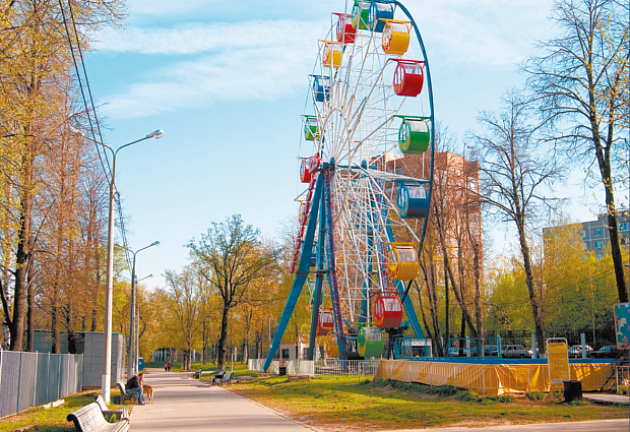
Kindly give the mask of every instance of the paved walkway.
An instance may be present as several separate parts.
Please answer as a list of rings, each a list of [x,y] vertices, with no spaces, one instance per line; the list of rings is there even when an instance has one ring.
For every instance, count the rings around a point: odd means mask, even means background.
[[[607,403],[626,404],[626,405],[630,404],[630,398],[627,396],[613,394],[603,393],[583,393],[583,398],[591,400],[595,402],[603,403]]]
[[[146,384],[154,387],[155,403],[134,407],[131,418],[131,430],[135,432],[163,431],[176,432],[200,431],[261,432],[270,431],[287,432],[303,432],[312,430],[298,423],[283,417],[225,389],[217,386],[209,387],[191,378],[189,373],[167,373],[160,369],[150,369],[144,379]]]
[[[131,428],[133,432],[149,431],[190,432],[198,431],[263,432],[296,432],[317,431],[318,429],[308,427],[281,416],[225,389],[216,386],[208,387],[191,378],[189,373],[166,373],[160,369],[150,369],[145,377],[145,383],[154,387],[155,403],[134,407],[131,419]],[[626,419],[616,420],[540,424],[513,426],[499,426],[483,428],[451,427],[453,428],[399,430],[394,432],[585,432],[597,431],[628,432],[630,428],[630,421]]]

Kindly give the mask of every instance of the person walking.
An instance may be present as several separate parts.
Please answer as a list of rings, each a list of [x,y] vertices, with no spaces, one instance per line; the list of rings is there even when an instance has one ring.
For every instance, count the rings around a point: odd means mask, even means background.
[[[138,374],[134,374],[127,382],[125,386],[125,391],[128,393],[138,393],[138,401],[140,405],[144,405],[143,396],[143,389],[141,383],[143,375],[142,373]]]

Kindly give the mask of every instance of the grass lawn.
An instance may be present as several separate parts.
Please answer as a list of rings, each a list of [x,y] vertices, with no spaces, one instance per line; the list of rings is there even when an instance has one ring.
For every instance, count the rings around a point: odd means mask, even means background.
[[[19,414],[5,418],[0,421],[0,432],[12,432],[16,429],[31,425],[37,426],[37,431],[58,432],[69,432],[75,430],[73,423],[66,420],[68,414],[94,401],[95,398],[98,393],[94,391],[85,391],[69,397],[64,398],[66,403],[56,408],[47,409],[39,408],[34,408]],[[118,402],[120,399],[120,392],[112,390],[111,402]],[[123,406],[112,403],[108,406],[113,410],[119,409]],[[128,404],[124,406],[131,411],[133,404]]]
[[[519,398],[508,397],[483,398],[471,391],[458,390],[450,386],[436,387],[378,380],[374,382],[343,377],[328,377],[314,378],[310,382],[301,380],[289,381],[284,377],[273,377],[246,383],[232,384],[231,390],[294,419],[315,427],[337,430],[371,430],[455,426],[469,426],[521,424],[544,422],[561,422],[600,419],[628,418],[628,407],[595,405],[585,401],[570,405],[562,402],[558,395],[535,394]]]

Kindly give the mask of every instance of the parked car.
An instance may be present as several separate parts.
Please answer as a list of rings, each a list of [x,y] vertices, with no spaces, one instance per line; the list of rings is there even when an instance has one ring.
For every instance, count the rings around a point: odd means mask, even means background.
[[[613,359],[617,357],[622,351],[617,349],[616,345],[608,345],[600,348],[599,350],[589,353],[589,357],[598,358],[606,358]]]
[[[498,347],[495,345],[484,345],[484,355],[487,356],[497,356],[498,358]]]
[[[581,358],[582,356],[582,346],[581,344],[579,345],[575,345],[571,346],[568,350],[568,353],[569,357],[574,358]],[[587,357],[589,357],[594,350],[591,346],[587,345],[585,346],[587,353]]]
[[[532,357],[527,351],[522,345],[503,345],[501,352],[503,358],[521,358]]]
[[[452,357],[468,357],[468,352],[470,352],[470,356],[472,357],[476,357],[478,351],[476,347],[467,348],[463,348],[451,347],[449,350],[449,356]]]

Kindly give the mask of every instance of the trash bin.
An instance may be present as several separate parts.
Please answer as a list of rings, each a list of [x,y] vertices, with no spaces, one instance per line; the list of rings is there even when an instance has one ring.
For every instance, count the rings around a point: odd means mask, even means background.
[[[563,381],[564,387],[564,394],[565,402],[571,402],[575,400],[582,400],[582,388],[581,381],[573,380]]]
[[[279,375],[282,376],[286,376],[287,374],[287,370],[286,366],[279,366]]]
[[[140,357],[138,359],[138,370],[140,371],[144,371],[144,358]]]

